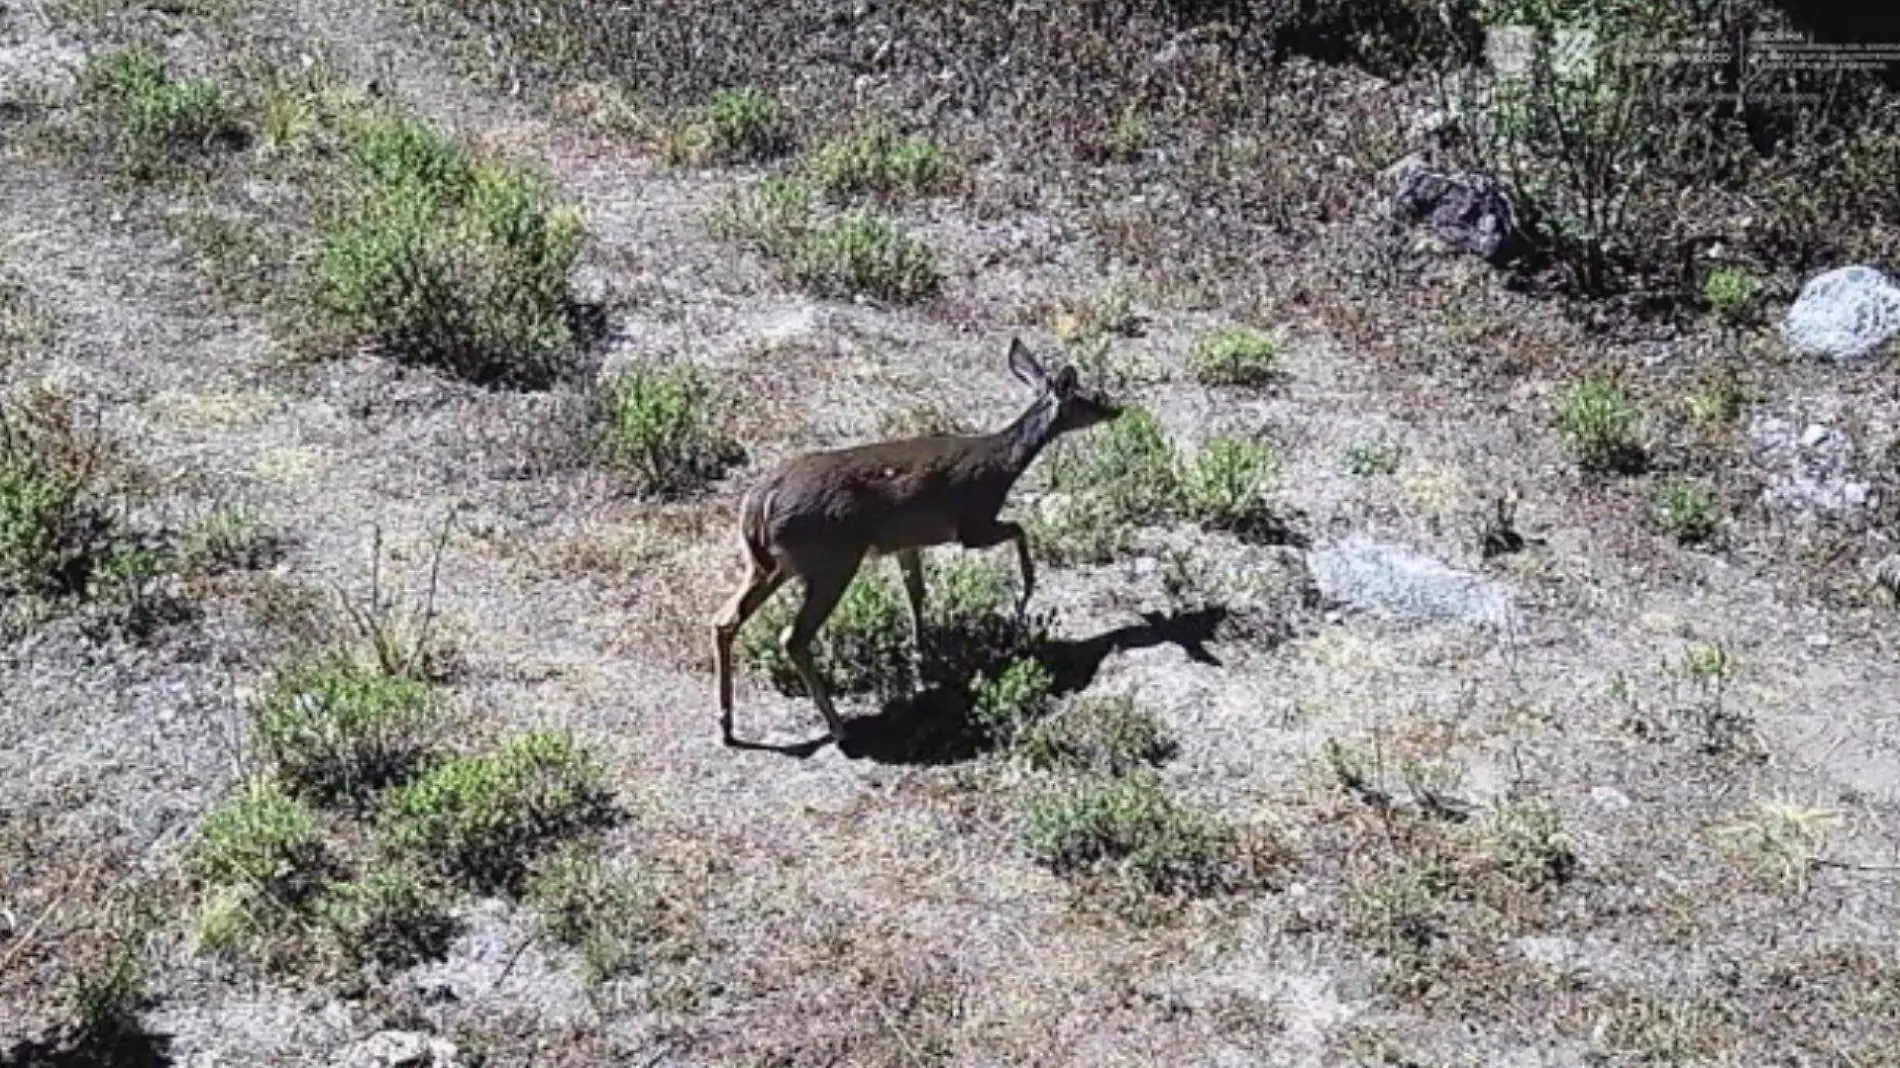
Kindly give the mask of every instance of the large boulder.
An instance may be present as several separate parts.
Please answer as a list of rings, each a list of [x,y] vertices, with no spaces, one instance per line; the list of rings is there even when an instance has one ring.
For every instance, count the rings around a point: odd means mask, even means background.
[[[1424,227],[1450,248],[1479,256],[1495,264],[1505,264],[1517,251],[1518,224],[1510,201],[1500,184],[1489,176],[1440,168],[1412,155],[1387,171],[1393,217],[1401,222]]]
[[[1806,284],[1784,319],[1781,332],[1790,346],[1799,353],[1839,359],[1862,356],[1882,346],[1900,332],[1900,289],[1892,285],[1879,271],[1867,266],[1850,266],[1821,273]]]

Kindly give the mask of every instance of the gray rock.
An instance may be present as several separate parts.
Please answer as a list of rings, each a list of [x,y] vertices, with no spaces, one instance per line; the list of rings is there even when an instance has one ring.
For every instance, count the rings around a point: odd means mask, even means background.
[[[1514,600],[1507,586],[1479,575],[1462,571],[1403,547],[1356,537],[1337,545],[1314,551],[1307,563],[1323,597],[1385,619],[1419,622],[1462,622],[1495,627],[1507,623]]]
[[[1878,270],[1863,266],[1851,266],[1826,272],[1808,281],[1785,316],[1781,333],[1795,352],[1839,359],[1865,355],[1900,334],[1900,288],[1894,287]]]
[[[1502,264],[1517,252],[1515,216],[1510,201],[1499,184],[1487,176],[1432,167],[1417,157],[1409,157],[1386,172],[1392,188],[1391,209],[1393,217],[1408,224],[1423,226],[1448,246]]]

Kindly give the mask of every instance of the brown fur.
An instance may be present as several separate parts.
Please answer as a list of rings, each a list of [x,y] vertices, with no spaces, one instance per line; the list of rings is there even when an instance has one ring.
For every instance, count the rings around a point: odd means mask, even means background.
[[[1010,425],[990,434],[914,437],[804,454],[788,460],[749,488],[740,500],[738,526],[750,567],[746,580],[713,620],[716,683],[723,739],[732,744],[731,644],[743,623],[791,577],[802,579],[804,598],[796,618],[780,640],[837,740],[844,728],[810,660],[809,644],[867,557],[895,554],[903,571],[915,639],[921,640],[923,601],[920,549],[954,542],[973,549],[1014,542],[1023,578],[1019,612],[1026,606],[1034,584],[1033,566],[1023,528],[997,517],[1012,487],[1043,447],[1057,435],[1116,417],[1120,409],[1096,393],[1079,387],[1072,366],[1049,376],[1016,338],[1008,355],[1011,370],[1038,392],[1035,402]]]

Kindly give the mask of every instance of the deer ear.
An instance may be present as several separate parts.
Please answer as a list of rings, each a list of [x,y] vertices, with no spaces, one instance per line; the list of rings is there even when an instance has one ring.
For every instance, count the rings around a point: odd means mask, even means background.
[[[1053,381],[1054,388],[1057,392],[1066,394],[1075,390],[1078,382],[1078,375],[1074,365],[1064,365],[1055,375]]]
[[[1018,337],[1012,337],[1008,355],[1008,364],[1011,371],[1028,386],[1039,391],[1048,387],[1048,376],[1040,364]]]

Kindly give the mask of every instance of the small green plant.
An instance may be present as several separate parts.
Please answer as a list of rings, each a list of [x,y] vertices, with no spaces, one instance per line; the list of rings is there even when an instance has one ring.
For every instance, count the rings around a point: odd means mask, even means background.
[[[578,213],[560,203],[541,179],[517,167],[470,159],[457,144],[417,119],[379,117],[356,124],[349,145],[350,170],[344,208],[325,221],[314,265],[313,291],[316,307],[349,341],[370,341],[399,358],[441,366],[476,381],[542,386],[569,374],[579,342],[570,320],[569,280],[584,233]]]
[[[1640,437],[1640,414],[1625,393],[1610,379],[1593,375],[1570,387],[1563,395],[1557,415],[1558,428],[1572,459],[1585,471],[1632,473],[1641,470],[1647,463],[1647,450]]]
[[[103,447],[76,430],[69,405],[61,398],[43,392],[17,404],[0,404],[0,598],[76,594],[86,590],[93,569],[114,543],[115,527],[103,506],[97,482]]]
[[[1371,478],[1397,473],[1403,454],[1399,444],[1383,439],[1357,440],[1348,447],[1346,465],[1349,472],[1358,478]]]
[[[555,941],[579,952],[585,976],[591,982],[605,982],[637,968],[644,948],[663,937],[664,903],[639,883],[608,868],[591,848],[571,845],[550,856],[528,883],[527,896],[540,916],[543,931]]]
[[[815,295],[832,298],[865,296],[894,303],[912,303],[932,297],[941,289],[942,277],[933,251],[894,221],[863,207],[826,219],[817,214],[813,187],[802,179],[774,176],[735,194],[709,216],[709,228],[718,236],[739,242],[776,261],[789,278]]]
[[[271,778],[254,776],[236,793],[208,813],[199,825],[197,839],[188,853],[188,868],[207,886],[233,888],[263,907],[292,908],[302,903],[316,887],[324,865],[324,851],[314,813]]]
[[[715,426],[715,399],[711,386],[691,367],[638,366],[622,373],[608,388],[604,448],[610,461],[629,474],[637,493],[671,498],[694,490],[722,476],[729,467],[743,459],[743,449]]]
[[[1668,671],[1688,693],[1679,695],[1676,716],[1689,724],[1698,740],[1698,750],[1712,756],[1743,754],[1759,756],[1753,716],[1729,700],[1728,693],[1732,679],[1733,663],[1727,650],[1719,644],[1699,644],[1688,647]]]
[[[1118,419],[1082,438],[1059,441],[1045,463],[1050,496],[1041,503],[1036,523],[1048,537],[1039,538],[1059,560],[1105,564],[1127,549],[1133,528],[1167,522],[1181,511],[1183,490],[1174,448],[1151,412],[1131,406]]]
[[[64,999],[78,1045],[82,1048],[109,1048],[119,1038],[137,1030],[137,1010],[148,997],[149,966],[144,941],[143,925],[139,923],[130,930],[115,932],[105,952],[105,959],[95,967],[75,972],[66,983]]]
[[[1734,858],[1757,877],[1776,883],[1785,889],[1804,889],[1816,860],[1824,854],[1830,836],[1842,821],[1842,814],[1836,810],[1801,804],[1785,797],[1755,800],[1746,814],[1716,831],[1718,838]]]
[[[355,879],[331,885],[318,903],[318,915],[324,928],[349,962],[399,968],[443,956],[456,927],[445,909],[439,891],[419,873],[403,867],[373,870]]]
[[[1709,491],[1695,482],[1678,478],[1663,482],[1655,492],[1653,507],[1658,524],[1684,546],[1709,541],[1715,533],[1717,521],[1716,501]]]
[[[1181,479],[1182,497],[1187,515],[1207,528],[1245,533],[1257,529],[1268,516],[1264,495],[1279,470],[1278,459],[1265,444],[1236,437],[1222,436],[1209,440],[1187,465]]]
[[[1729,426],[1737,422],[1747,409],[1751,399],[1748,392],[1732,373],[1719,373],[1710,376],[1688,395],[1684,404],[1690,419],[1699,427],[1710,430]]]
[[[243,132],[232,103],[223,91],[209,81],[170,78],[157,54],[144,47],[131,47],[90,59],[80,78],[83,94],[98,107],[130,176],[142,181],[157,177],[168,167],[179,165],[217,146],[241,143]]]
[[[185,531],[179,547],[181,569],[200,574],[213,574],[236,570],[254,570],[270,563],[277,551],[277,541],[267,533],[253,509],[238,503],[210,509],[193,521]]]
[[[1028,726],[1017,748],[1029,765],[1040,770],[1063,769],[1097,772],[1115,777],[1166,761],[1176,752],[1176,743],[1157,719],[1126,694],[1107,698],[1086,698],[1067,701],[1055,713]]]
[[[1517,882],[1531,888],[1568,881],[1575,872],[1577,858],[1558,812],[1548,804],[1528,802],[1500,806],[1492,813],[1487,835],[1489,859],[1496,868]]]
[[[1121,876],[1150,893],[1190,895],[1211,893],[1231,888],[1243,881],[1243,850],[1235,829],[1184,807],[1174,800],[1152,773],[1138,771],[1120,777],[1083,780],[1031,800],[1027,814],[1026,842],[1032,856],[1059,875]]]
[[[1009,747],[1047,715],[1052,704],[1053,677],[1041,663],[1032,659],[1019,659],[1010,663],[994,678],[979,675],[972,686],[971,723],[989,745],[996,747]]]
[[[1270,336],[1250,328],[1228,328],[1206,336],[1195,344],[1190,356],[1190,370],[1196,380],[1204,385],[1258,387],[1271,383],[1278,373],[1278,347]]]
[[[704,152],[712,161],[728,163],[759,162],[780,155],[791,146],[783,110],[775,100],[758,89],[747,86],[717,92],[703,110],[699,120]]]
[[[1731,266],[1714,269],[1704,280],[1703,299],[1710,311],[1726,324],[1733,326],[1744,324],[1755,316],[1760,288],[1758,280],[1744,268]]]
[[[919,136],[901,137],[890,124],[879,122],[822,146],[811,158],[807,167],[816,186],[832,197],[874,196],[888,200],[901,195],[922,196],[942,192],[953,174],[943,152],[927,139]]]
[[[857,209],[811,228],[803,237],[789,265],[795,279],[816,295],[835,298],[862,295],[893,303],[914,303],[936,295],[943,281],[932,250],[892,220],[867,210]]]
[[[563,734],[537,733],[517,738],[492,754],[447,760],[387,794],[383,828],[386,843],[397,855],[415,857],[425,868],[458,878],[482,890],[517,892],[533,858],[564,836],[603,822],[610,814],[600,766],[591,754]]]
[[[374,792],[411,776],[431,749],[444,711],[432,686],[416,679],[368,670],[347,656],[327,655],[284,671],[250,712],[257,737],[289,789],[323,804],[343,799],[362,800]]]

